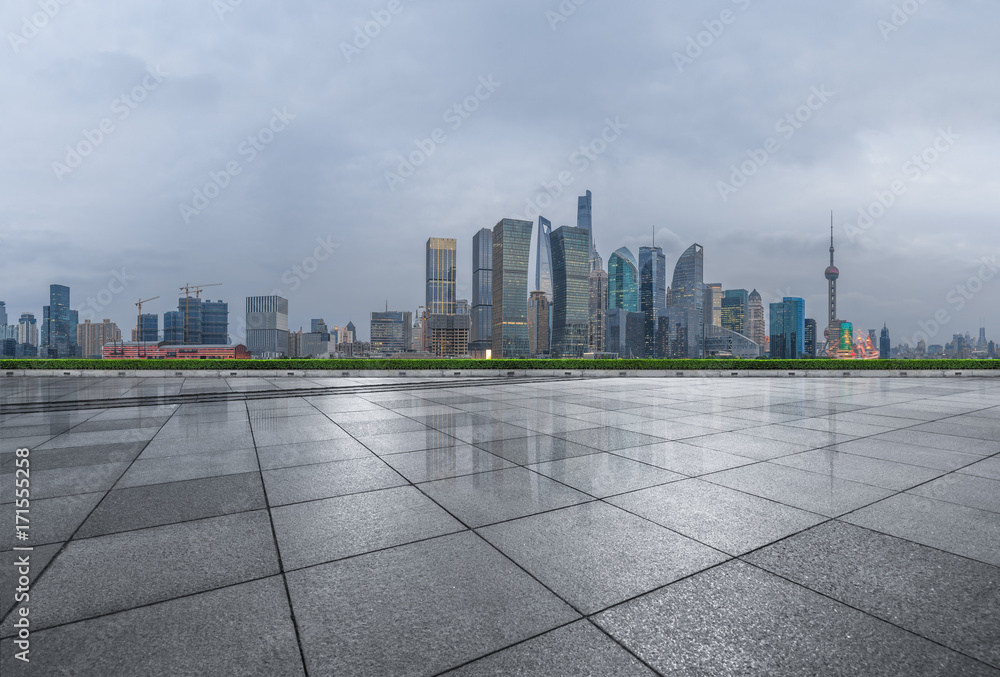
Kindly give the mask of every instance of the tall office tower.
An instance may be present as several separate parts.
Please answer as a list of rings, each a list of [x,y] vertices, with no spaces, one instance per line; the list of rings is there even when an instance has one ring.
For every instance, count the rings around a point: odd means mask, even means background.
[[[589,234],[585,229],[563,226],[552,232],[553,268],[552,341],[551,351],[554,357],[570,358],[582,356],[588,345],[589,311]]]
[[[786,304],[791,304],[793,311],[795,339],[795,346],[792,357],[798,358],[805,354],[805,303],[804,299],[796,297],[784,297],[782,302]]]
[[[605,317],[608,306],[608,298],[609,276],[604,270],[598,268],[589,272],[589,306],[588,347],[591,352],[605,352]]]
[[[470,342],[470,351],[480,356],[488,349],[492,349],[492,312],[493,290],[492,278],[493,272],[492,254],[493,244],[493,231],[484,227],[473,236],[472,259],[472,296]]]
[[[466,357],[469,353],[470,316],[466,314],[434,314],[428,315],[426,320],[427,324],[426,334],[428,338],[428,350],[436,356],[442,358]]]
[[[705,286],[706,295],[704,304],[705,308],[705,326],[713,326],[722,327],[722,301],[724,297],[724,292],[721,283],[706,283]],[[711,307],[711,315],[709,315],[708,307]]]
[[[412,313],[408,311],[379,311],[371,313],[371,352],[390,354],[408,351],[412,343]]]
[[[988,349],[988,343],[985,332],[985,327],[981,326],[979,329],[979,334],[978,341],[976,347],[980,351]]]
[[[638,267],[634,256],[625,246],[615,251],[609,259],[608,268],[608,309],[622,309],[628,312],[639,312],[639,297],[638,288],[639,276]]]
[[[548,357],[550,350],[549,339],[550,329],[549,325],[550,305],[549,297],[542,291],[532,291],[528,303],[529,353],[530,357]]]
[[[810,358],[816,358],[816,342],[817,324],[814,319],[807,318],[805,321],[805,335],[805,357]]]
[[[220,300],[214,301],[204,300],[201,307],[202,315],[202,326],[201,345],[229,345],[228,322],[228,303]]]
[[[89,359],[100,359],[103,355],[103,348],[107,343],[122,342],[122,335],[119,327],[108,319],[104,319],[102,323],[93,323],[88,319],[82,324],[78,324],[76,329],[77,343],[80,347],[82,357]]]
[[[17,338],[18,344],[24,345],[25,344],[37,347],[39,343],[38,328],[35,316],[31,313],[22,313],[18,323],[18,333]]]
[[[836,288],[839,271],[834,262],[834,246],[833,215],[831,211],[830,244],[830,265],[826,269],[824,274],[828,282],[828,310],[827,329],[824,333],[827,343],[823,353],[835,351],[842,342],[840,326],[837,316],[837,309]]]
[[[785,297],[781,303],[771,303],[769,307],[770,311],[770,353],[771,357],[790,359],[798,358],[805,353],[805,334],[804,301],[799,298]]]
[[[202,302],[200,298],[187,296],[178,299],[178,310],[181,314],[183,319],[184,336],[183,343],[190,345],[202,345]]]
[[[687,310],[683,315],[671,314],[671,331],[680,333],[686,341],[686,351],[680,347],[673,349],[678,357],[698,358],[704,355],[704,301],[703,282],[704,248],[698,244],[692,244],[679,258],[675,266],[671,288],[671,308]],[[678,326],[677,323],[682,321],[683,325]]]
[[[8,323],[8,319],[6,309],[6,302],[0,300],[0,326],[6,326]]]
[[[639,309],[645,316],[644,352],[643,357],[651,358],[656,356],[655,341],[657,318],[663,315],[666,308],[666,270],[665,257],[660,247],[640,247],[639,254]]]
[[[881,331],[879,342],[879,355],[880,359],[890,359],[891,355],[891,347],[889,331],[884,323],[883,329]]]
[[[456,289],[456,240],[452,238],[432,238],[427,239],[426,248],[426,295],[425,306],[429,315],[437,314],[450,315],[455,314]]]
[[[356,327],[350,319],[346,327],[346,332],[349,332],[349,334],[345,334],[345,341],[352,343],[358,341],[356,330]]]
[[[292,357],[294,358],[301,357],[302,338],[303,334],[301,327],[297,332],[289,332],[288,337],[288,357]]]
[[[311,319],[310,324],[310,333],[329,333],[328,326],[322,318],[316,319]]]
[[[542,291],[551,299],[553,291],[552,286],[551,223],[546,217],[539,216],[539,227],[537,239],[536,255],[535,290]]]
[[[764,310],[761,296],[754,288],[751,292],[748,298],[748,338],[759,345],[764,347],[769,335],[766,330]]]
[[[288,352],[288,300],[279,296],[270,295],[262,296],[246,297],[246,345],[254,358],[273,358],[286,356]]]
[[[158,314],[150,313],[143,313],[138,318],[137,326],[139,330],[135,340],[146,343],[156,343],[159,339],[159,318]]]
[[[163,341],[172,345],[179,345],[184,343],[184,316],[182,312],[176,311],[169,311],[164,314],[163,321]]]
[[[40,355],[46,357],[55,357],[64,358],[73,357],[77,348],[75,337],[77,320],[74,316],[77,312],[70,310],[70,287],[53,283],[50,287],[50,302],[48,306],[43,307],[42,343]]]
[[[493,357],[522,359],[528,356],[527,300],[528,296],[527,283],[530,244],[533,225],[530,221],[503,219],[493,228],[492,261],[493,266],[492,343]]]
[[[721,301],[721,327],[745,336],[749,337],[749,293],[744,289],[737,289],[733,290],[726,290]],[[710,324],[706,320],[706,325]]]
[[[617,353],[621,359],[638,359],[644,354],[645,316],[640,312],[630,312],[621,308],[609,309],[606,313],[605,348],[606,352]]]
[[[593,258],[593,253],[595,249],[592,226],[592,195],[591,191],[587,190],[584,195],[578,197],[577,227],[588,232],[588,264]]]

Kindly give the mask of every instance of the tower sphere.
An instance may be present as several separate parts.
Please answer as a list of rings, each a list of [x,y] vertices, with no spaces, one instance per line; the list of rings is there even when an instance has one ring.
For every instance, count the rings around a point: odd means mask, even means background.
[[[825,275],[826,279],[831,280],[836,280],[839,276],[839,269],[833,266],[829,266],[825,271]]]

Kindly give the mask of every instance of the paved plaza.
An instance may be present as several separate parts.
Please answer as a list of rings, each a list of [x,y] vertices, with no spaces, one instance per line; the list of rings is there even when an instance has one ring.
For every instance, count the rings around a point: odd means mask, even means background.
[[[16,377],[0,379],[0,495],[2,575],[0,671],[6,675],[684,675],[1000,675],[1000,379],[852,378],[718,378],[460,379]],[[30,660],[18,661],[15,557],[30,555]],[[16,448],[30,449],[30,524],[28,540],[14,540]],[[139,396],[144,406],[116,406]]]

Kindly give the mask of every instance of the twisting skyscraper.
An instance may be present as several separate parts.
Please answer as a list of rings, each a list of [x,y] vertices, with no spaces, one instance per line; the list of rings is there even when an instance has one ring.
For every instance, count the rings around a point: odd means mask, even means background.
[[[539,227],[537,240],[535,286],[534,290],[544,292],[551,299],[553,294],[552,277],[551,222],[543,216],[539,216]]]

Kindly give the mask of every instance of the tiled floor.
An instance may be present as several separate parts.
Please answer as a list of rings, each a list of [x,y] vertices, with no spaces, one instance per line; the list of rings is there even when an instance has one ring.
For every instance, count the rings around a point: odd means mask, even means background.
[[[2,572],[0,671],[5,675],[652,675],[1000,675],[1000,385],[992,379],[573,379],[527,382],[261,378],[16,378],[0,380],[0,403],[77,402],[72,411],[0,414],[0,549]],[[31,546],[30,664],[15,659],[14,547]],[[30,447],[30,539],[14,540],[14,449]],[[88,399],[229,392],[232,401],[129,408],[91,408]],[[279,390],[349,386],[349,393],[288,397]],[[275,398],[243,400],[241,393],[270,390]]]

